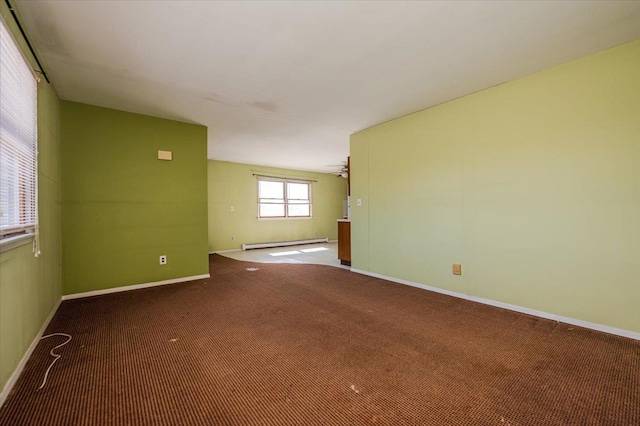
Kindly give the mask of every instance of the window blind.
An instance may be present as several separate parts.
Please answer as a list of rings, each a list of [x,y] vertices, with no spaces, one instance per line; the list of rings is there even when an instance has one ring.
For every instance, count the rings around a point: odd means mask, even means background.
[[[0,236],[10,234],[35,230],[38,222],[37,191],[37,82],[28,63],[23,57],[4,22],[0,19],[0,94]]]

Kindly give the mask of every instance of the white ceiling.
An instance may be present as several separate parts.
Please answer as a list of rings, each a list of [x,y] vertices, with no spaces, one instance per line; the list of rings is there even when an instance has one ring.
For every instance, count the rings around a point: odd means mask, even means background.
[[[206,125],[209,129],[208,156],[212,159],[322,172],[337,171],[349,153],[349,135],[361,129],[566,62],[640,37],[640,1],[547,1],[515,2],[497,1],[391,2],[287,1],[272,2],[170,1],[57,1],[16,1],[24,23],[61,98],[86,103]]]

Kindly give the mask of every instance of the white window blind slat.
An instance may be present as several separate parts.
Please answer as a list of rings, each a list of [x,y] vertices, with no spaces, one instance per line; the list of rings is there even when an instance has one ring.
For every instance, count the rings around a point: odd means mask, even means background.
[[[25,60],[3,21],[0,20],[0,194],[0,236],[13,233],[37,230],[38,222],[37,195],[37,83],[32,73],[30,66]]]

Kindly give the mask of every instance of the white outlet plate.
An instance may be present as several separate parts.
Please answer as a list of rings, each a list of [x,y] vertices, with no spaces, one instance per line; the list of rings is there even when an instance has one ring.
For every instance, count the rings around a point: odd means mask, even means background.
[[[166,265],[167,263],[167,257],[166,255],[163,255],[159,256],[159,264],[162,265]]]

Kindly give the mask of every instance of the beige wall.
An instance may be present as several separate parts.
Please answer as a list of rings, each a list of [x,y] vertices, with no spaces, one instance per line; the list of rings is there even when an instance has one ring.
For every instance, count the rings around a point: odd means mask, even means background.
[[[331,240],[337,239],[337,219],[342,217],[343,202],[346,198],[346,180],[335,175],[257,166],[228,162],[209,160],[208,166],[209,251],[240,249],[243,243],[282,241],[327,237]],[[311,179],[317,181],[312,184],[313,217],[309,219],[279,219],[257,220],[257,179],[254,173],[287,178]]]
[[[362,131],[351,137],[352,199],[362,198],[363,207],[352,207],[353,268],[554,314],[640,333],[640,43],[636,41]],[[452,263],[462,263],[463,276],[452,276]]]

